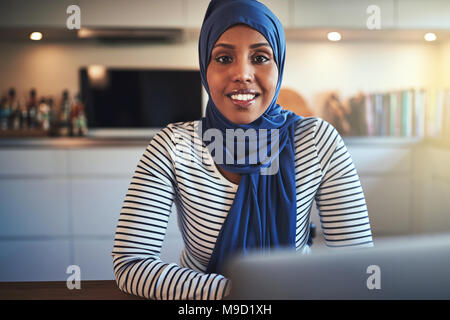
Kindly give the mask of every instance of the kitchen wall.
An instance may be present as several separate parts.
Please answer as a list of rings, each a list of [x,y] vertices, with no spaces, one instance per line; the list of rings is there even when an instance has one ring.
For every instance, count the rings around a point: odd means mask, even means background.
[[[337,90],[344,96],[349,96],[360,90],[367,92],[383,90],[403,89],[409,87],[434,87],[450,83],[450,42],[432,44],[416,41],[405,42],[382,41],[342,41],[338,44],[327,41],[309,41],[287,40],[287,55],[283,82],[283,86],[294,88],[302,94],[313,109],[319,111],[321,93],[327,90]],[[26,95],[30,87],[36,87],[38,94],[51,95],[58,101],[63,89],[67,88],[73,93],[78,91],[78,71],[80,67],[92,64],[100,64],[117,67],[198,68],[197,38],[192,38],[177,44],[110,44],[71,42],[44,42],[20,41],[0,42],[0,68],[2,75],[8,75],[0,77],[0,93],[4,95],[10,86],[16,87],[19,95]]]
[[[439,67],[440,76],[439,78],[441,86],[450,87],[450,41],[446,42],[440,46],[440,69]]]

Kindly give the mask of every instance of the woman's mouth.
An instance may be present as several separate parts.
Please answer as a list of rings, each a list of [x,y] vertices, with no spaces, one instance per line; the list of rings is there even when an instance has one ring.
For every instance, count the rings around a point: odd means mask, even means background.
[[[231,99],[232,103],[240,107],[248,107],[254,103],[259,94],[233,94],[228,96]]]

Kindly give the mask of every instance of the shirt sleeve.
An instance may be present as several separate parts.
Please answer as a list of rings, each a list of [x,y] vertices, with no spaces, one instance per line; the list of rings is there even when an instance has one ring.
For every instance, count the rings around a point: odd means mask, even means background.
[[[123,203],[115,233],[114,246],[112,253],[114,273],[118,287],[125,292],[150,299],[184,299],[188,300],[203,299],[222,299],[229,294],[230,287],[228,279],[221,275],[201,273],[188,268],[181,267],[174,263],[166,263],[160,260],[160,254],[164,239],[172,206],[177,194],[176,189],[174,158],[175,145],[170,125],[156,134],[146,149],[139,162],[133,176]]]
[[[319,119],[317,123],[315,135],[316,148],[322,174],[321,182],[316,193],[315,198],[321,225],[326,245],[333,248],[354,246],[355,247],[372,247],[373,245],[371,228],[364,194],[357,171],[343,140],[336,129],[330,124],[324,120]]]

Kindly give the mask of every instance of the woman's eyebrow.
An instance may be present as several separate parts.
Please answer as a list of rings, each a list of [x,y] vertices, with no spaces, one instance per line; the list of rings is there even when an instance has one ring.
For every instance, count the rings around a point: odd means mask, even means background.
[[[213,48],[213,49],[217,47],[223,47],[231,49],[235,49],[235,46],[231,44],[221,43],[217,43]],[[266,42],[262,43],[257,43],[250,45],[251,50],[252,49],[263,46],[272,47]]]

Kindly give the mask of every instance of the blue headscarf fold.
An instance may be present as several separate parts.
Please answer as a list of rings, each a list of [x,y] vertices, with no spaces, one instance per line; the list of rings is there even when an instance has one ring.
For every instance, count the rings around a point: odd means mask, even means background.
[[[226,129],[253,129],[257,131],[261,129],[278,129],[279,148],[270,154],[268,163],[248,163],[227,163],[217,164],[226,170],[242,174],[241,179],[232,205],[217,239],[206,273],[220,273],[229,256],[238,253],[245,253],[253,249],[265,250],[282,247],[295,248],[296,228],[296,192],[294,158],[295,153],[294,138],[295,124],[301,117],[276,104],[281,84],[285,60],[285,39],[283,27],[276,16],[263,4],[255,0],[212,0],[205,15],[199,39],[199,61],[202,82],[209,96],[205,117],[201,119],[200,135],[206,146],[210,141],[204,138],[203,133],[212,128],[220,130],[223,134],[223,154],[228,153],[225,136]],[[250,124],[235,124],[222,115],[215,105],[211,97],[206,76],[206,72],[210,61],[212,48],[223,32],[235,24],[245,24],[261,33],[271,45],[278,68],[278,80],[274,97],[264,114]],[[272,166],[275,160],[279,162],[276,174],[261,174],[260,168]],[[249,142],[235,140],[235,144],[244,143],[247,151]],[[258,146],[265,142],[256,141]]]

